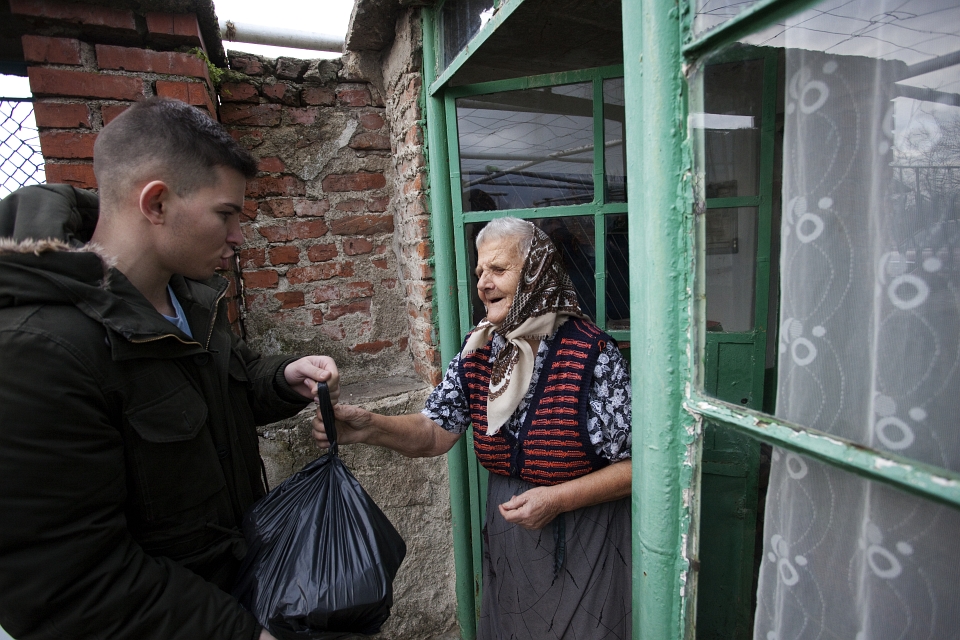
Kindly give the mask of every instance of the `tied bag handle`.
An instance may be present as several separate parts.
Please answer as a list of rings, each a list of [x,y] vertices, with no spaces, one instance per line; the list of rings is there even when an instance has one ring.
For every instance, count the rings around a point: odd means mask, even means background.
[[[317,382],[316,392],[318,405],[320,412],[330,444],[329,450],[333,455],[337,455],[337,436],[335,424],[335,416],[333,406],[331,401],[327,384],[324,382]]]

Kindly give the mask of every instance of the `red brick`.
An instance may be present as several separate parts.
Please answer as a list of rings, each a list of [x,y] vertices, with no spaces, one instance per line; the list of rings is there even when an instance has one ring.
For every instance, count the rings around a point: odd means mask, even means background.
[[[258,57],[252,54],[244,54],[236,53],[231,55],[229,60],[230,68],[241,72],[248,75],[262,75],[263,71],[263,66]]]
[[[155,88],[157,96],[177,99],[197,107],[204,107],[215,119],[216,115],[216,109],[211,99],[205,83],[200,82],[172,81],[156,80]]]
[[[386,259],[378,259],[370,261],[376,267],[384,270],[388,268],[388,264]]]
[[[334,320],[345,315],[358,313],[366,315],[370,315],[371,304],[371,300],[361,300],[342,305],[331,305],[329,310],[325,317],[328,320]]]
[[[56,64],[77,65],[81,64],[80,53],[80,43],[77,39],[23,35],[22,40],[24,59],[29,62]]]
[[[264,267],[266,263],[265,249],[261,247],[256,247],[254,248],[244,248],[240,250],[240,262],[242,268]]]
[[[403,186],[403,193],[406,195],[417,192],[421,192],[423,189],[423,182],[422,178],[423,174],[418,173],[414,179],[406,181]]]
[[[372,101],[369,89],[365,88],[360,88],[338,87],[336,91],[336,96],[339,103],[346,106],[357,107],[367,106],[371,105]]]
[[[53,164],[48,162],[45,166],[45,170],[46,182],[51,184],[56,183],[67,184],[81,188],[96,188],[97,184],[92,164]]]
[[[161,40],[165,42],[175,42],[205,48],[196,15],[191,13],[176,13],[148,12],[145,16],[148,34],[155,36],[161,36]]]
[[[322,184],[323,191],[328,192],[340,192],[370,190],[384,187],[386,183],[383,173],[362,172],[349,174],[338,174],[330,175],[323,179]]]
[[[305,195],[305,186],[303,182],[294,176],[282,176],[278,177],[268,176],[261,176],[248,181],[247,184],[246,195],[252,197],[281,196],[300,196]]]
[[[355,135],[349,144],[350,148],[361,150],[391,150],[389,137],[383,134],[374,132],[366,132]]]
[[[371,199],[367,203],[367,210],[371,212],[385,212],[389,205],[390,199],[387,195],[383,197]]]
[[[276,218],[294,217],[294,207],[293,200],[286,198],[275,199],[265,200],[260,203],[260,207],[264,214]]]
[[[355,276],[354,269],[354,263],[349,261],[345,261],[339,264],[340,268],[339,270],[340,276],[347,278]]]
[[[251,221],[256,219],[258,212],[258,204],[255,200],[245,199],[244,206],[241,216],[244,221]]]
[[[299,261],[299,249],[295,246],[286,246],[271,248],[268,253],[270,263],[275,266],[290,264],[297,264]]]
[[[393,346],[392,342],[384,340],[379,340],[377,341],[357,344],[350,348],[349,350],[354,353],[364,353],[373,355],[388,347]]]
[[[298,239],[317,238],[321,237],[327,233],[327,226],[325,222],[321,220],[314,221],[296,221],[285,224],[272,226],[261,226],[257,231],[270,242],[287,242]]]
[[[374,288],[371,282],[350,282],[352,283],[347,283],[345,291],[347,298],[364,298],[373,297],[374,293]]]
[[[365,129],[372,130],[376,130],[382,128],[385,123],[383,117],[376,113],[363,113],[359,119],[361,124]]]
[[[281,302],[281,309],[289,309],[301,307],[305,305],[304,293],[299,291],[278,292],[274,297]]]
[[[220,88],[220,97],[223,102],[240,102],[259,103],[259,92],[255,85],[248,83],[234,83],[228,82],[222,84]]]
[[[284,162],[277,157],[273,156],[259,159],[257,167],[258,171],[275,173],[278,172],[282,172],[285,168]]]
[[[308,258],[313,262],[325,262],[331,260],[339,255],[339,252],[335,244],[331,243],[325,243],[309,246],[307,252]]]
[[[318,310],[312,310],[311,315],[311,321],[313,325],[319,325],[323,323],[323,315],[322,311]]]
[[[343,244],[345,254],[350,256],[371,253],[374,244],[365,238],[347,238]]]
[[[89,107],[83,103],[58,103],[42,101],[36,101],[34,105],[34,113],[37,126],[43,128],[71,128],[82,127],[91,128]]]
[[[371,235],[379,233],[392,233],[394,228],[392,215],[360,215],[356,216],[350,216],[329,222],[331,231],[335,235]]]
[[[331,106],[335,104],[336,100],[336,94],[332,89],[324,87],[307,87],[302,90],[301,97],[304,104],[317,106]]]
[[[323,285],[315,288],[313,292],[313,303],[321,303],[340,299],[340,288],[335,285]]]
[[[129,106],[129,104],[105,104],[101,106],[101,113],[104,125],[109,124],[114,119],[126,110]]]
[[[234,104],[223,104],[220,113],[222,122],[226,124],[238,124],[254,126],[275,126],[280,123],[281,113],[281,105],[271,104],[248,105]]]
[[[143,96],[143,82],[141,78],[115,75],[108,75],[90,72],[34,67],[29,67],[28,72],[31,90],[34,95],[49,95],[91,97],[122,100],[135,100]]]
[[[259,130],[246,130],[228,129],[228,133],[239,143],[249,150],[259,146],[263,141],[263,132]]]
[[[404,139],[404,144],[411,146],[419,146],[422,142],[421,128],[414,124],[406,133]]]
[[[261,270],[257,271],[249,271],[242,273],[245,287],[252,289],[263,288],[277,288],[279,281],[279,276],[276,271],[268,270]]]
[[[304,284],[310,282],[315,282],[321,280],[328,280],[336,276],[342,275],[339,266],[335,263],[324,263],[305,267],[293,267],[288,270],[287,275],[287,279],[290,284]]]
[[[65,2],[57,0],[9,0],[10,9],[13,14],[26,15],[83,24],[88,26],[105,27],[114,29],[135,30],[136,26],[133,12],[128,10],[115,9],[87,4]]]
[[[284,113],[287,114],[288,118],[290,124],[300,124],[307,125],[315,123],[319,115],[319,111],[317,108],[309,107],[284,108]]]
[[[355,199],[351,199],[340,202],[336,205],[335,210],[355,213],[364,210],[365,206],[365,202],[363,200]]]
[[[298,200],[295,205],[295,212],[298,217],[321,217],[329,211],[330,207],[329,201],[325,200]]]
[[[262,95],[268,99],[275,102],[290,106],[299,106],[298,92],[297,88],[287,83],[281,82],[262,84],[261,91]]]
[[[164,51],[155,51],[134,47],[125,47],[97,44],[96,49],[97,64],[100,69],[122,70],[140,72],[150,72],[164,74],[187,76],[204,79],[208,78],[208,69],[206,63],[198,57],[192,54]]]
[[[432,254],[431,250],[430,243],[426,241],[423,241],[417,244],[417,256],[422,259],[426,259]]]
[[[44,157],[53,158],[93,158],[93,149],[97,134],[90,133],[61,132],[40,132],[40,139],[41,149]]]

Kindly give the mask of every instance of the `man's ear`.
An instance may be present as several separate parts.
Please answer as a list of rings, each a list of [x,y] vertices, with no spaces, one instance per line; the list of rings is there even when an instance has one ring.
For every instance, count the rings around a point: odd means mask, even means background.
[[[155,180],[144,185],[140,192],[139,201],[140,210],[150,223],[156,225],[164,224],[166,220],[169,205],[169,201],[173,193],[168,184],[160,180]]]

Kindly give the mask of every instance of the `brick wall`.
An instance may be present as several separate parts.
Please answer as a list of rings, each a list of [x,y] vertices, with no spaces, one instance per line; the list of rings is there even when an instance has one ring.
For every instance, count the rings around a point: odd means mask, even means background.
[[[261,349],[324,353],[335,357],[347,382],[389,376],[411,370],[409,323],[405,319],[403,275],[396,248],[397,221],[402,215],[390,136],[382,90],[374,79],[336,60],[267,59],[249,54],[229,52],[230,69],[220,89],[221,121],[259,160],[260,175],[249,183],[244,218],[245,245],[241,253],[248,339]]]

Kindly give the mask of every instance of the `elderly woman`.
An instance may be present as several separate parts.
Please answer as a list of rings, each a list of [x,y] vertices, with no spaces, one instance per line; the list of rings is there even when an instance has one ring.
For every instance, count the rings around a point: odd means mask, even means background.
[[[614,341],[581,314],[573,288],[550,239],[533,224],[516,218],[500,218],[487,223],[478,236],[478,293],[487,315],[468,335],[461,352],[450,363],[442,383],[432,392],[422,413],[387,417],[348,405],[335,406],[340,443],[362,442],[391,448],[409,457],[445,454],[473,423],[475,452],[481,464],[491,472],[484,529],[483,588],[479,639],[629,638],[631,618],[630,469],[630,393],[628,369]],[[312,425],[320,443],[327,441],[320,417]]]

